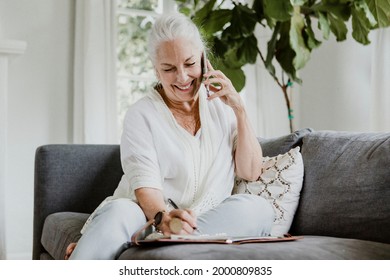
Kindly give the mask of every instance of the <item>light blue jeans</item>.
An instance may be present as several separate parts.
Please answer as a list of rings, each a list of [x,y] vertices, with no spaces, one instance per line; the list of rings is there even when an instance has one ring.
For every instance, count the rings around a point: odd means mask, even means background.
[[[100,259],[116,259],[126,247],[131,238],[131,236],[147,222],[144,214],[139,205],[127,199],[118,199],[110,202],[100,209],[83,234],[71,256],[70,259],[85,259],[89,260]],[[198,228],[201,233],[210,234],[225,233],[230,236],[264,236],[270,233],[274,218],[274,212],[272,206],[263,198],[255,195],[245,194],[237,194],[229,197],[216,207],[204,213],[198,217],[197,224]]]

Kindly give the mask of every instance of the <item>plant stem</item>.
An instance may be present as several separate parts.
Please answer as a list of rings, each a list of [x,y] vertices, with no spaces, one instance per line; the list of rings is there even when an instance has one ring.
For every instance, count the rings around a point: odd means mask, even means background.
[[[220,9],[222,5],[225,1],[226,0],[222,0],[220,4],[218,5],[217,9]]]
[[[286,103],[286,104],[288,111],[288,117],[289,121],[290,133],[293,133],[293,128],[292,119],[293,121],[292,114],[291,103],[289,98],[288,95],[287,90],[288,86],[287,84],[282,86],[282,89]]]
[[[279,80],[275,73],[272,74],[270,71],[267,72],[273,77],[277,84],[281,89],[283,93],[285,99],[288,115],[290,131],[290,133],[293,133],[292,113],[291,104],[290,100],[287,93],[288,83],[286,84],[283,83],[279,81]],[[260,57],[263,62],[264,65],[266,66],[265,60],[259,48],[257,50]]]

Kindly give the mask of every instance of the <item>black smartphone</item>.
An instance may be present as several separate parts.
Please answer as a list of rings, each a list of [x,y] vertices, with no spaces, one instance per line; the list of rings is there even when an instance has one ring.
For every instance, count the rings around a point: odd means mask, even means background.
[[[208,68],[207,67],[207,60],[206,51],[203,51],[202,57],[201,60],[202,74],[202,81],[206,80],[205,79],[203,76],[203,75],[207,73]],[[209,98],[210,94],[209,86],[206,86],[207,95]]]

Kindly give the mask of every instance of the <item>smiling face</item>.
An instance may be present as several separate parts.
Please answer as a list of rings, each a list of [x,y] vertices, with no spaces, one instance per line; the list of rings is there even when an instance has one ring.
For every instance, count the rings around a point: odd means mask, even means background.
[[[201,50],[195,47],[193,43],[187,39],[179,38],[171,41],[162,42],[159,46],[156,59],[155,66],[157,76],[163,86],[166,97],[175,102],[187,102],[195,100],[202,80],[201,65]]]

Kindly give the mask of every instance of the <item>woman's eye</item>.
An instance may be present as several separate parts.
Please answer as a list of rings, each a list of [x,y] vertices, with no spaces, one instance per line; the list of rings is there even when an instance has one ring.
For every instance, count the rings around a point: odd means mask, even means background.
[[[167,69],[163,69],[164,72],[170,72],[174,69],[173,68],[169,68]]]
[[[185,64],[189,67],[192,66],[193,66],[197,63],[194,62],[192,63]]]

